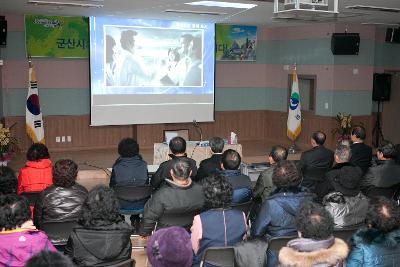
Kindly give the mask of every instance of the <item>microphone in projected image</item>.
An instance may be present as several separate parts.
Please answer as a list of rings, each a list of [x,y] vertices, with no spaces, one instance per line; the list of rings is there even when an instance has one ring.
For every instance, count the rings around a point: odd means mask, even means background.
[[[201,127],[196,120],[197,119],[193,119],[193,125],[197,132],[200,136],[200,142],[204,141],[203,140],[202,131]]]

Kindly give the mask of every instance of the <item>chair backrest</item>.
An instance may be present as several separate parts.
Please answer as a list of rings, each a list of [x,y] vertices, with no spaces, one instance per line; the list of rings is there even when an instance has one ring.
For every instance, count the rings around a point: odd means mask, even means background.
[[[281,248],[287,245],[288,241],[292,240],[293,239],[297,238],[297,236],[282,236],[280,237],[275,237],[271,238],[268,242],[268,250],[280,251]]]
[[[349,243],[350,239],[355,233],[357,230],[364,226],[363,224],[361,225],[357,225],[344,228],[336,228],[333,233],[334,237],[339,238],[348,243]]]
[[[46,222],[41,225],[40,229],[44,231],[47,235],[48,236],[50,241],[55,245],[60,246],[66,245],[66,244],[71,233],[74,227],[78,226],[77,222],[73,221],[68,221],[66,222]]]
[[[204,252],[200,266],[207,266],[207,264],[209,264],[213,266],[222,267],[234,267],[235,265],[235,261],[234,248],[232,247],[210,247],[212,248],[207,248]]]
[[[246,216],[247,217],[253,204],[253,201],[249,201],[247,202],[246,202],[238,204],[231,205],[231,208],[239,210],[244,212]]]
[[[163,228],[173,226],[179,226],[184,228],[189,231],[191,226],[192,226],[194,216],[198,214],[200,212],[198,211],[191,211],[193,212],[179,213],[166,213],[162,215],[157,224],[156,229],[157,230],[161,228]]]
[[[132,202],[137,201],[144,200],[150,198],[152,191],[152,187],[150,186],[116,186],[112,188],[116,194],[117,198],[123,200]]]
[[[29,205],[34,206],[39,196],[39,194],[42,192],[24,192],[20,195],[22,196],[26,198],[27,198],[27,199],[29,203]]]
[[[106,265],[106,267],[135,267],[136,263],[134,259],[130,259],[126,260],[122,262],[115,264],[110,265]]]

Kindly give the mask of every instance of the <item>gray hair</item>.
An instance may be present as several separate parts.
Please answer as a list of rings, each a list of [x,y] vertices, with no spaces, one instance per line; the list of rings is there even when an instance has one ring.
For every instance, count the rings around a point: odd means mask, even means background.
[[[223,151],[224,145],[224,140],[222,138],[218,137],[212,137],[209,141],[210,146],[212,151],[215,153],[221,153]]]
[[[350,160],[351,156],[351,150],[349,146],[340,144],[342,145],[338,145],[335,151],[335,155],[343,162],[348,162]]]
[[[173,173],[178,180],[184,180],[188,179],[190,174],[191,168],[190,164],[188,159],[184,158],[174,158],[172,161],[172,169]]]

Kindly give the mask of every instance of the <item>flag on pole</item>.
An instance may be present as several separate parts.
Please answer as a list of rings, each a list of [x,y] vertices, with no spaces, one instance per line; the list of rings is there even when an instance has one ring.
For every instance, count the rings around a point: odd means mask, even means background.
[[[26,103],[26,131],[28,135],[34,143],[45,143],[44,132],[44,128],[41,110],[40,109],[38,90],[36,75],[33,65],[29,62],[29,82],[27,98]]]
[[[296,71],[296,69],[293,70],[291,94],[290,96],[288,116],[287,125],[287,136],[293,141],[295,141],[301,131],[301,107],[299,90],[298,79]]]

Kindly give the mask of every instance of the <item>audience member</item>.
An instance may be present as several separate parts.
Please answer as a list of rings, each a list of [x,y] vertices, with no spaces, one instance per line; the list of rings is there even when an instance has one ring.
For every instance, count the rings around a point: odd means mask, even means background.
[[[75,267],[75,266],[70,259],[59,252],[55,252],[43,250],[32,257],[29,260],[25,265],[24,267]]]
[[[327,171],[331,169],[334,159],[333,152],[325,147],[324,145],[326,138],[325,132],[319,131],[314,132],[311,138],[311,149],[302,153],[300,159],[298,163],[298,167],[301,172],[303,177],[302,186],[309,188],[313,190],[317,183],[322,181]]]
[[[191,230],[191,237],[193,250],[195,254],[194,259],[195,267],[199,264],[202,256],[205,250],[210,247],[215,247],[232,246],[244,239],[247,229],[246,216],[242,211],[230,208],[232,198],[233,190],[231,185],[223,175],[219,174],[214,174],[203,179],[203,187],[205,199],[205,208],[208,210],[194,217],[193,224]]]
[[[119,142],[118,147],[119,158],[115,162],[112,167],[112,171],[110,179],[110,187],[117,186],[142,186],[148,183],[148,178],[147,163],[144,161],[139,153],[139,145],[134,139],[130,138],[124,138]]]
[[[344,266],[349,250],[347,245],[344,241],[333,236],[333,220],[329,213],[320,205],[312,202],[307,202],[302,205],[299,210],[296,217],[296,226],[299,237],[288,242],[287,246],[282,248],[279,253],[279,258],[280,266],[300,267],[309,266]]]
[[[52,164],[48,150],[48,149],[44,144],[38,143],[33,143],[27,152],[27,161],[24,167],[19,170],[18,182],[18,186],[17,193],[20,194],[24,192],[39,192],[53,184],[52,177]]]
[[[359,229],[350,241],[351,247],[351,251],[347,259],[347,267],[362,266],[390,266],[394,267],[399,265],[400,259],[400,232],[399,228],[400,212],[398,207],[391,201],[384,197],[380,197],[375,201],[371,202],[366,218],[366,227]]]
[[[360,191],[360,183],[362,176],[362,171],[360,167],[356,166],[349,161],[351,157],[351,150],[348,146],[342,145],[338,145],[334,153],[335,165],[331,170],[326,173],[324,180],[317,184],[315,191],[320,201],[323,197],[329,193],[336,191],[335,186],[340,186],[342,187],[340,191],[346,190],[351,192],[344,194],[349,196],[353,196],[357,195]]]
[[[164,183],[166,179],[172,180],[170,173],[173,164],[173,160],[177,158],[185,158],[189,162],[191,171],[191,177],[195,177],[197,173],[196,161],[192,159],[187,157],[186,150],[186,140],[178,136],[171,139],[169,143],[169,147],[172,154],[168,154],[170,155],[171,159],[160,164],[159,168],[153,176],[151,180],[151,184],[154,190],[158,189]]]
[[[194,215],[200,213],[204,205],[204,194],[201,186],[193,182],[190,177],[192,172],[190,161],[184,157],[177,157],[172,160],[172,168],[170,172],[172,179],[165,179],[166,183],[158,190],[157,190],[147,202],[144,208],[144,212],[139,233],[143,236],[149,236],[157,223],[157,228],[164,228],[170,226],[181,226],[189,229],[193,220]],[[180,221],[175,221],[176,225],[172,225],[167,219],[173,215],[186,215],[187,218],[185,218]]]
[[[119,204],[113,190],[102,185],[98,185],[90,191],[82,206],[81,213],[79,217],[79,226],[74,228],[68,240],[64,253],[70,257],[77,266],[87,266],[110,265],[124,261],[131,258],[131,242],[130,238],[131,232],[131,228],[122,218],[119,213]]]
[[[272,181],[272,177],[274,169],[277,163],[281,161],[286,160],[288,155],[288,151],[285,147],[278,145],[272,147],[271,151],[268,156],[268,160],[271,165],[271,167],[261,172],[257,180],[256,184],[254,188],[253,196],[253,200],[257,201],[262,202],[276,189]]]
[[[396,163],[399,164],[400,164],[400,144],[396,144],[398,145],[395,145],[396,153]]]
[[[236,151],[231,149],[227,149],[222,155],[221,164],[222,174],[227,177],[227,179],[231,184],[233,188],[232,204],[237,204],[246,202],[251,200],[252,194],[252,186],[250,178],[246,175],[242,174],[240,170],[241,159],[240,154]]]
[[[221,165],[222,153],[224,146],[224,141],[222,138],[218,137],[214,137],[209,140],[209,144],[212,152],[213,152],[213,154],[210,158],[202,160],[200,163],[199,168],[197,172],[196,179],[196,181],[202,181],[202,179],[211,174],[216,172],[221,169]]]
[[[184,228],[173,226],[156,231],[149,239],[147,245],[147,256],[152,267],[188,267],[192,266],[193,253],[189,234]]]
[[[76,183],[76,179],[78,171],[78,166],[74,161],[67,159],[61,159],[54,164],[53,171],[53,185],[42,191],[38,198],[35,205],[34,220],[35,224],[40,230],[42,223],[48,222],[77,221],[80,213],[82,204],[87,196],[87,189]]]
[[[364,174],[367,171],[370,166],[372,158],[372,148],[364,143],[364,141],[366,137],[366,132],[364,127],[359,125],[360,126],[357,126],[353,127],[351,134],[351,141],[353,142],[351,146],[351,158],[350,162],[357,166],[359,166],[362,170]]]
[[[279,161],[274,170],[272,179],[276,189],[264,202],[258,215],[255,221],[252,225],[251,232],[253,237],[263,237],[267,239],[279,236],[292,235],[296,234],[295,223],[295,215],[302,202],[307,201],[311,201],[315,195],[300,187],[301,181],[301,176],[295,164],[289,161]]]
[[[396,156],[396,152],[395,147],[392,143],[387,143],[387,144],[380,146],[377,151],[377,155],[378,161],[376,166],[370,167],[361,182],[362,189],[365,194],[370,197],[382,195],[386,197],[391,198],[399,185],[400,185],[400,165],[396,164],[395,160]]]
[[[24,198],[11,193],[7,195],[0,195],[0,266],[22,266],[36,253],[43,250],[57,251],[43,232],[37,230],[32,222],[29,206],[27,200]]]
[[[1,166],[3,167],[0,167],[0,195],[5,194],[15,194],[17,189],[17,179],[14,172],[11,168],[5,166]]]

